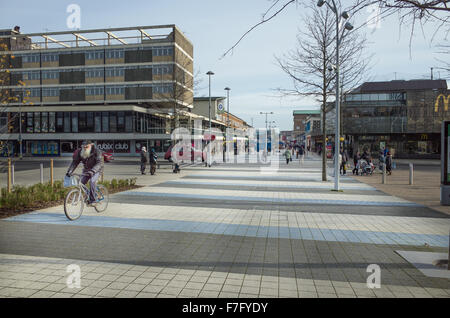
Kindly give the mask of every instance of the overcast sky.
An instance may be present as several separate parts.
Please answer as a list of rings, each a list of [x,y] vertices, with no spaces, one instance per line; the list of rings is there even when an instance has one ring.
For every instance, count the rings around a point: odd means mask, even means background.
[[[197,96],[208,96],[208,79],[205,73],[210,70],[216,74],[212,77],[212,96],[226,96],[225,87],[230,87],[230,111],[256,127],[265,127],[265,117],[258,112],[272,111],[276,113],[268,118],[275,121],[280,130],[292,130],[292,113],[294,109],[314,109],[320,106],[310,99],[289,99],[276,97],[275,88],[279,87],[292,88],[290,80],[275,64],[274,55],[278,56],[295,47],[296,35],[302,24],[300,15],[305,9],[301,6],[292,5],[271,21],[262,25],[250,33],[231,54],[221,59],[222,55],[252,26],[260,21],[262,15],[272,3],[268,0],[153,0],[142,1],[134,0],[82,1],[47,0],[43,1],[0,1],[0,28],[11,28],[19,24],[22,33],[70,30],[66,23],[69,13],[65,12],[69,4],[78,4],[81,9],[81,29],[136,26],[143,25],[176,24],[194,44],[194,69],[199,71],[202,81]],[[412,42],[411,57],[409,42],[409,29],[399,30],[397,17],[393,16],[380,22],[380,29],[363,28],[370,42],[368,52],[374,54],[373,65],[369,75],[375,80],[383,80],[425,78],[430,76],[430,67],[438,66],[436,45],[444,42],[441,33],[431,42],[435,26],[428,26],[424,29],[425,37],[420,28]],[[370,13],[364,11],[351,21],[356,27],[367,20]],[[434,73],[435,78],[440,77],[437,69]]]

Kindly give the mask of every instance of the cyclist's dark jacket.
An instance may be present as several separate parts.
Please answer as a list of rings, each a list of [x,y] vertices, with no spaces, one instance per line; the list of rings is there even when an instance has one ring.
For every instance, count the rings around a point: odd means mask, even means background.
[[[156,164],[157,156],[155,152],[151,152],[150,155],[150,163],[152,164]]]
[[[73,160],[71,166],[69,167],[68,174],[72,174],[75,169],[76,169],[80,162],[84,164],[83,173],[88,173],[86,172],[91,171],[95,173],[103,171],[103,163],[102,152],[93,145],[92,146],[91,153],[89,157],[85,159],[81,158],[81,148],[76,150],[73,155]]]

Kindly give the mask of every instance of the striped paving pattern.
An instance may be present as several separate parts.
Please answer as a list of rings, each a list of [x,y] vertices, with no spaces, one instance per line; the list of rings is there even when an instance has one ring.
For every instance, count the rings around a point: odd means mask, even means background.
[[[272,175],[262,174],[260,168],[250,167],[239,168],[232,166],[221,165],[210,168],[192,168],[187,177],[157,185],[124,192],[113,195],[107,213],[97,214],[91,209],[87,209],[81,219],[74,222],[68,221],[63,214],[62,207],[56,207],[10,218],[6,220],[61,225],[103,227],[158,231],[180,232],[253,237],[282,238],[297,240],[307,240],[397,245],[429,246],[444,247],[448,246],[448,231],[450,220],[446,217],[430,218],[380,214],[376,215],[353,214],[344,212],[348,207],[357,208],[363,211],[368,207],[383,211],[387,208],[425,208],[415,203],[381,193],[372,187],[355,181],[349,177],[341,177],[343,193],[330,191],[334,186],[332,177],[326,182],[321,182],[321,173],[314,162],[309,162],[309,167],[288,166],[284,165],[279,172]],[[294,211],[299,206],[304,208],[329,206],[343,211],[339,214],[314,212]],[[244,202],[250,205],[246,208],[226,208],[232,202]],[[268,211],[252,207],[252,203],[267,205],[271,207]],[[291,206],[291,211],[278,210],[279,204]],[[154,200],[161,200],[166,204],[154,204]],[[174,200],[179,200],[179,205],[170,205]],[[258,190],[265,187],[271,191]],[[200,201],[204,204],[202,206],[195,204]],[[213,185],[216,189],[209,189]]]
[[[333,177],[326,182],[321,181],[320,159],[306,160],[301,167],[298,162],[287,165],[281,158],[279,171],[262,171],[256,164],[216,165],[210,168],[195,166],[182,168],[185,177],[112,195],[108,209],[100,214],[92,208],[86,208],[81,218],[75,221],[68,220],[59,206],[0,220],[0,297],[205,297],[210,298],[303,297],[450,297],[450,280],[427,277],[399,255],[396,250],[436,251],[443,252],[448,248],[449,217],[427,208],[389,195],[347,177],[341,178],[343,192],[333,192]],[[79,264],[82,274],[81,289],[66,287],[68,264]],[[381,289],[367,288],[368,264],[379,264],[381,271]]]

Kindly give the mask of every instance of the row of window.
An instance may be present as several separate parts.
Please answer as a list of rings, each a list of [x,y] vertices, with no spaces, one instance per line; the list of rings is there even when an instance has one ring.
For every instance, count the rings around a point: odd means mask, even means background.
[[[106,111],[102,112],[30,112],[22,113],[22,132],[31,133],[58,133],[62,132],[67,133],[89,132],[102,133],[128,132],[151,133],[165,133],[166,120],[157,116],[129,111]],[[0,117],[0,124],[8,121],[7,116],[12,120],[13,125],[10,125],[10,133],[19,133],[19,113],[3,113]]]
[[[153,93],[173,93],[173,88],[172,84],[143,84],[143,85],[113,86],[88,86],[72,87],[72,89],[84,89],[86,95],[104,95],[105,91],[107,95],[121,95],[125,94],[125,88],[140,87],[151,87]],[[56,97],[60,96],[60,91],[69,89],[70,88],[49,87],[45,88],[42,88],[42,97]],[[26,88],[28,89],[15,90],[12,92],[12,96],[24,94],[25,95],[29,92],[28,97],[40,97],[41,88]]]
[[[396,92],[394,93],[390,93],[368,94],[349,94],[345,96],[345,100],[348,101],[401,101],[406,100],[406,93],[400,93]]]
[[[22,54],[15,54],[15,57],[22,57],[22,63],[39,63],[40,61],[45,62],[54,62],[59,61],[59,55],[65,54],[76,53],[84,53],[79,51],[75,51],[71,52],[65,51],[66,52],[44,53],[40,54],[38,53],[34,53],[30,54],[26,53]],[[90,60],[103,59],[106,54],[106,59],[113,59],[124,58],[124,52],[128,50],[139,50],[139,48],[129,48],[127,49],[109,49],[105,51],[103,50],[94,50],[84,51],[85,59]],[[152,50],[152,56],[173,56],[173,47],[171,46],[161,47],[144,48],[147,50]]]
[[[157,75],[172,74],[173,70],[173,65],[143,65],[141,66],[129,66],[125,67],[105,68],[96,68],[74,69],[51,70],[39,71],[29,71],[17,72],[11,73],[17,75],[22,75],[22,80],[39,80],[42,75],[42,79],[59,79],[59,72],[83,71],[85,72],[85,76],[90,78],[93,77],[102,77],[106,74],[106,77],[111,77],[124,76],[124,69],[147,69],[152,68],[152,74]]]

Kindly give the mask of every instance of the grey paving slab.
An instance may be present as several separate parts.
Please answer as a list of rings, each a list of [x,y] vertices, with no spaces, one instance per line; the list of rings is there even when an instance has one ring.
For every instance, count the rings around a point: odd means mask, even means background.
[[[248,297],[295,297],[450,297],[449,280],[427,277],[394,252],[400,248],[411,251],[445,252],[448,245],[442,234],[448,217],[419,206],[364,206],[317,204],[295,204],[287,200],[301,191],[308,196],[328,195],[324,189],[283,189],[275,186],[275,182],[288,184],[296,174],[304,173],[296,182],[312,182],[315,163],[303,171],[288,172],[283,170],[274,176],[258,176],[253,170],[238,170],[247,166],[221,167],[222,173],[199,168],[190,170],[189,179],[208,180],[215,174],[231,182],[243,183],[272,180],[274,185],[264,183],[254,186],[241,186],[240,191],[258,198],[226,202],[219,199],[199,199],[189,194],[204,191],[235,191],[232,185],[218,185],[210,186],[182,183],[153,184],[150,189],[184,192],[181,197],[116,195],[111,196],[111,215],[92,216],[86,213],[77,224],[50,223],[51,217],[61,213],[56,210],[41,215],[49,222],[0,221],[0,296],[41,297],[170,297],[196,298],[201,297],[225,298]],[[355,187],[344,194],[356,197],[370,196],[372,200],[384,200],[386,195],[370,189],[358,190],[358,183],[343,178],[345,185]],[[367,265],[377,263],[382,271],[382,289],[367,289]],[[81,266],[81,289],[68,289],[66,266],[75,263]],[[94,217],[99,217],[97,225],[88,224]],[[144,222],[148,227],[136,227]],[[433,242],[428,247],[422,242]],[[269,200],[262,204],[261,199]]]

